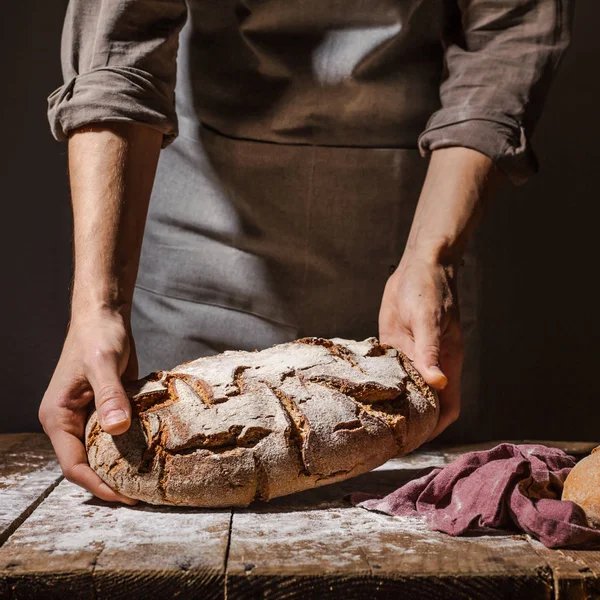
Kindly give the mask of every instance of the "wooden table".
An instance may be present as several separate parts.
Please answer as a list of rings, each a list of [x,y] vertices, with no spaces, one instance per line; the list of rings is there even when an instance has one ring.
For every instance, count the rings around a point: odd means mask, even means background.
[[[145,506],[128,507],[105,504],[63,479],[47,438],[37,434],[0,435],[0,598],[105,598],[292,599],[472,599],[600,599],[600,551],[552,551],[525,535],[454,538],[427,530],[418,520],[391,517],[352,507],[345,498],[350,491],[387,493],[428,465],[445,465],[465,451],[493,446],[497,442],[461,447],[426,447],[402,459],[393,459],[378,469],[352,480],[254,506],[248,509],[222,510],[179,509]],[[579,443],[555,443],[572,454],[585,455],[595,444]]]

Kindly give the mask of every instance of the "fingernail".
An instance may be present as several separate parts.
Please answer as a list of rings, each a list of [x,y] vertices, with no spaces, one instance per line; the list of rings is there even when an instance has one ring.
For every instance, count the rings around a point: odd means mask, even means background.
[[[432,364],[429,368],[430,372],[431,372],[442,380],[441,383],[445,386],[447,383],[447,378],[441,370],[440,368]]]
[[[128,416],[126,412],[122,409],[115,409],[110,411],[104,416],[103,421],[106,426],[118,424],[124,422],[128,420]]]

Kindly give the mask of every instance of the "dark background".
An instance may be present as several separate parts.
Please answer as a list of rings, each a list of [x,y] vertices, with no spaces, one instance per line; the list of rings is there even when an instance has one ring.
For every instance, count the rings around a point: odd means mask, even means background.
[[[600,89],[599,80],[600,36],[596,27],[600,19],[600,3],[596,0],[578,0],[574,40],[555,82],[533,141],[541,164],[541,173],[519,189],[507,184],[489,208],[479,231],[484,279],[483,296],[482,412],[478,437],[503,436],[494,426],[500,415],[514,415],[511,434],[519,438],[600,440],[600,406],[595,387],[600,374],[596,344],[599,331],[597,318],[598,204],[600,199],[596,187],[600,154]],[[32,0],[4,3],[0,23],[2,86],[0,119],[2,135],[2,214],[2,308],[4,340],[0,364],[3,387],[0,432],[38,430],[37,407],[57,361],[66,329],[71,267],[71,221],[66,172],[66,145],[53,141],[46,120],[46,96],[61,83],[59,60],[60,33],[66,0]]]

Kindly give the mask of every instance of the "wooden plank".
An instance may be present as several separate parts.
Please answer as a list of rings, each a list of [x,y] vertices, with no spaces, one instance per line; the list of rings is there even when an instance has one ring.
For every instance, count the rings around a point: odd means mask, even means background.
[[[405,457],[394,458],[372,471],[348,480],[314,489],[275,499],[268,503],[254,503],[255,507],[289,507],[294,510],[305,507],[312,509],[338,506],[345,503],[344,499],[354,492],[366,492],[374,494],[385,495],[393,491],[406,482],[418,476],[422,470],[428,467],[445,465],[448,461],[439,450],[423,450],[411,454]]]
[[[555,590],[555,598],[559,600],[587,600],[593,598],[600,598],[600,551],[578,551],[559,549],[548,549],[538,541],[526,536],[527,540],[543,561],[547,562],[552,571],[553,583]],[[589,454],[600,442],[555,441],[537,440],[517,440],[512,442],[518,444],[540,444],[561,449],[579,460]],[[446,458],[453,459],[465,452],[487,449],[496,446],[500,441],[485,442],[487,443],[456,446],[441,449]]]
[[[579,459],[590,453],[592,449],[599,445],[600,442],[555,441],[541,440],[497,440],[493,441],[469,444],[441,446],[434,446],[435,449],[442,452],[444,456],[450,460],[457,458],[466,452],[486,450],[492,448],[501,443],[506,442],[516,444],[538,444],[561,449],[565,452],[574,456]]]
[[[228,598],[329,598],[350,597],[360,599],[399,597],[410,599],[444,598],[451,599],[552,598],[552,576],[546,561],[537,556],[520,536],[453,538],[429,531],[418,520],[385,516],[355,508],[330,508],[322,510],[235,512],[234,517],[227,580]]]
[[[16,433],[10,433],[8,434],[0,434],[0,454],[8,450],[12,446],[26,439],[31,438],[35,436],[41,437],[42,434]]]
[[[549,549],[536,540],[529,538],[529,543],[542,559],[547,561],[552,570],[554,583],[556,600],[587,600],[600,598],[600,551],[584,550]]]
[[[64,480],[0,549],[0,598],[98,598],[163,597],[238,598],[385,598],[552,598],[554,585],[560,598],[599,598],[600,552],[550,551],[537,542],[516,536],[454,538],[426,530],[421,521],[387,516],[352,507],[346,498],[353,490],[385,494],[418,475],[425,466],[443,466],[466,451],[494,447],[497,443],[437,448],[429,445],[405,458],[393,459],[374,471],[348,481],[264,503],[231,515],[230,511],[208,511],[140,506],[132,508],[105,504]],[[34,474],[45,471],[42,457],[46,456],[54,468],[53,485],[61,476],[45,436],[13,435],[0,437],[0,481],[32,490]],[[560,447],[577,456],[585,455],[597,444],[539,442]],[[0,490],[0,510],[6,506],[14,513],[17,501],[4,496],[8,486]],[[225,567],[230,525],[231,535],[227,573]]]
[[[386,494],[427,466],[443,466],[449,460],[441,451],[427,450],[427,454],[416,453],[404,459],[394,459],[376,471],[348,481],[295,495],[234,513],[227,571],[228,598],[315,599],[350,597],[357,599],[401,598],[406,599],[451,598],[552,598],[552,576],[546,561],[537,554],[522,536],[489,536],[454,538],[428,530],[420,520],[386,516],[351,506],[345,498],[351,490]]]
[[[13,598],[169,598],[180,597],[223,598],[224,568],[231,514],[229,510],[214,511],[143,506],[129,507],[105,503],[65,480],[60,483],[0,550],[0,586],[10,589]]]
[[[560,550],[554,554],[554,561],[559,556],[565,559],[554,568],[558,593],[557,598],[569,600],[580,600],[600,597],[600,552],[587,550]]]
[[[581,600],[600,597],[600,551],[577,551],[549,549],[539,542],[527,536],[527,540],[543,561],[547,562],[552,571],[556,599]],[[600,442],[557,441],[537,440],[512,440],[516,444],[540,444],[561,449],[579,459],[589,454]],[[497,445],[501,441],[492,441],[478,444],[460,445],[439,448],[446,458],[452,460],[466,452],[488,449]]]
[[[552,570],[556,599],[581,600],[587,600],[591,598],[600,598],[600,551],[578,551],[559,549],[549,549],[539,542],[527,536],[529,543],[542,559],[546,561]],[[518,444],[540,444],[561,449],[579,460],[589,454],[600,442],[557,441],[537,440],[517,440],[511,442]],[[440,449],[446,458],[453,459],[465,452],[487,449],[496,446],[501,441],[493,441],[479,444],[459,445]]]
[[[62,476],[61,471],[48,438],[41,434],[0,434],[0,547],[7,539],[60,480]]]

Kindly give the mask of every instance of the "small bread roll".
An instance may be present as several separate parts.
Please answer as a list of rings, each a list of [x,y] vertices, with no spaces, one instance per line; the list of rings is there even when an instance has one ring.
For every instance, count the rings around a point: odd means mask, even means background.
[[[574,502],[583,508],[589,521],[592,526],[600,528],[600,451],[600,446],[593,449],[590,455],[586,457],[576,464],[567,477],[565,481],[562,496],[562,500],[569,500]]]

